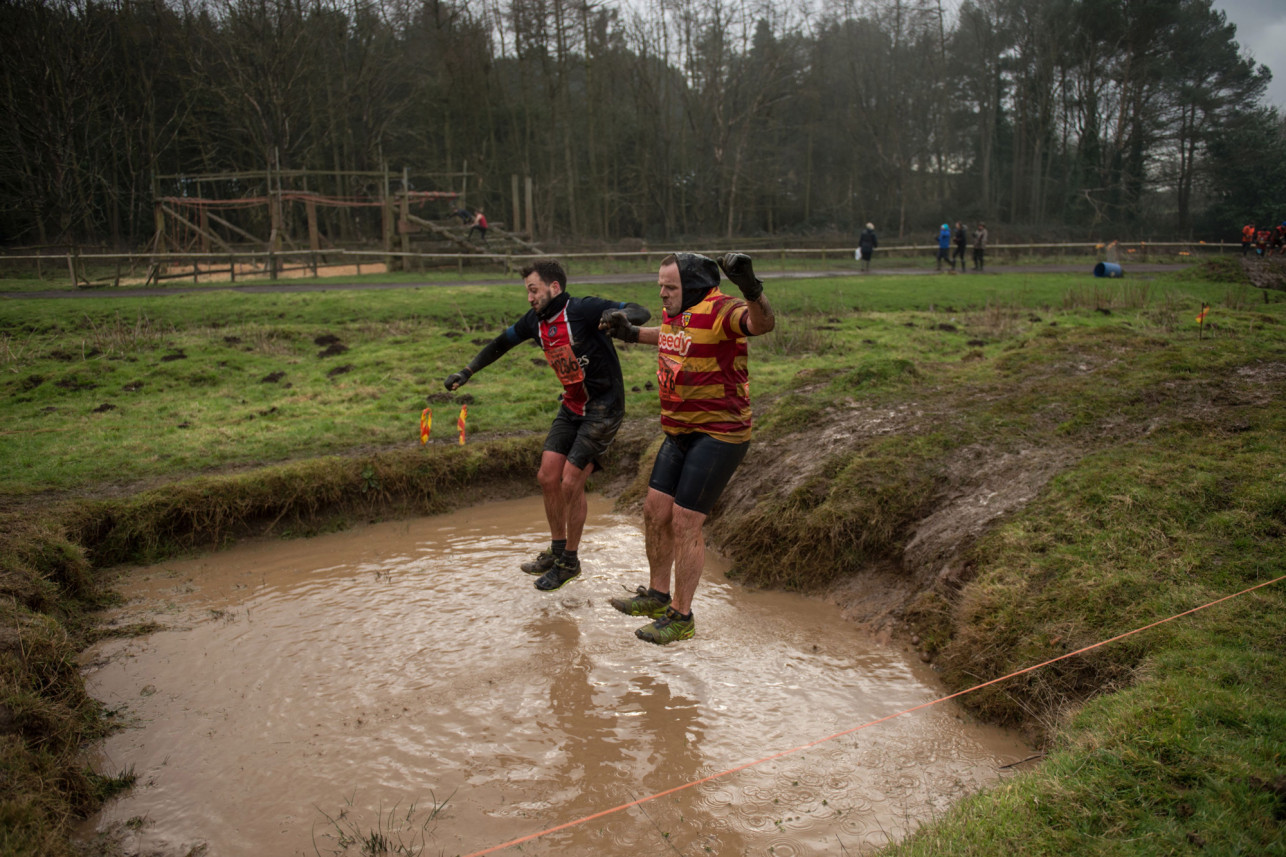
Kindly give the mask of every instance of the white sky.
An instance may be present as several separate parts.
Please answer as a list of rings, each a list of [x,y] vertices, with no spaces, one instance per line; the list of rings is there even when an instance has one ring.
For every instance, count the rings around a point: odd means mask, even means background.
[[[1212,0],[1212,8],[1225,13],[1229,22],[1237,26],[1236,38],[1244,54],[1254,59],[1256,63],[1266,65],[1274,74],[1263,100],[1286,115],[1286,0]],[[951,11],[958,11],[961,0],[945,0],[944,6]]]
[[[1236,37],[1244,52],[1257,62],[1268,66],[1274,74],[1264,100],[1286,114],[1286,3],[1281,0],[1214,0],[1213,7],[1224,12],[1230,22],[1237,25]]]

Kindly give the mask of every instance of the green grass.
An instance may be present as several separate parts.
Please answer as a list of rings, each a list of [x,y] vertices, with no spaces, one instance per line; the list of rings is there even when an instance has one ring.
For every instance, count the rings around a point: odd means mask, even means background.
[[[162,298],[5,301],[0,329],[5,455],[0,462],[0,485],[11,494],[207,471],[372,446],[396,445],[414,438],[427,397],[434,394],[435,440],[450,442],[458,406],[440,384],[527,307],[517,281],[512,285],[249,295],[224,290]],[[1032,327],[1031,315],[1069,306],[1062,325],[1111,325],[1109,318],[1082,308],[1103,303],[1140,286],[1084,295],[1086,278],[1072,275],[1016,276],[1001,278],[865,278],[784,282],[770,288],[781,321],[773,337],[756,342],[755,390],[769,396],[790,390],[799,374],[849,366],[848,375],[888,371],[862,364],[864,351],[900,367],[899,377],[926,361],[953,361]],[[470,396],[469,430],[480,435],[544,429],[557,388],[535,347],[522,346],[486,370],[459,392]],[[653,378],[652,358],[643,348],[621,348],[632,417],[655,414],[656,399],[644,387]],[[655,286],[594,286],[593,293],[656,306]],[[1149,295],[1177,295],[1187,284],[1157,283],[1146,290]],[[346,351],[325,357],[324,336],[337,338]],[[1199,307],[1200,300],[1185,294],[1172,300]],[[978,335],[990,345],[969,346]]]
[[[1286,527],[1286,295],[1252,289],[1216,265],[1110,282],[1085,275],[907,276],[775,281],[763,270],[779,328],[750,346],[757,440],[737,480],[759,479],[753,505],[725,510],[710,527],[748,582],[810,590],[875,562],[899,562],[917,524],[993,460],[1034,454],[1055,471],[1029,500],[961,543],[963,576],[950,587],[929,582],[904,615],[954,690],[1005,674],[1283,574]],[[503,481],[528,478],[559,389],[536,348],[517,348],[452,397],[440,384],[527,307],[515,276],[509,285],[254,295],[219,290],[161,298],[0,301],[0,427],[1,586],[20,645],[1,645],[4,710],[23,712],[22,726],[0,750],[16,788],[0,807],[13,835],[4,853],[65,853],[59,820],[90,806],[129,776],[97,778],[80,768],[76,749],[107,723],[78,685],[74,651],[94,636],[87,618],[102,598],[94,569],[223,542],[248,532],[308,534],[366,517],[446,508]],[[967,697],[986,718],[1031,729],[1050,749],[1044,764],[960,806],[891,852],[912,854],[1079,853],[1283,853],[1286,782],[1286,593],[1281,584]],[[645,461],[657,410],[655,391],[629,392],[628,415],[645,429],[617,446]],[[627,391],[654,381],[655,355],[640,347],[621,348]],[[648,275],[636,285],[575,288],[659,308]],[[420,450],[417,421],[428,396],[435,396],[433,445]],[[455,446],[455,414],[468,394],[471,445]],[[321,335],[335,336],[349,350],[323,358]],[[1204,302],[1213,307],[1200,336],[1194,317]]]

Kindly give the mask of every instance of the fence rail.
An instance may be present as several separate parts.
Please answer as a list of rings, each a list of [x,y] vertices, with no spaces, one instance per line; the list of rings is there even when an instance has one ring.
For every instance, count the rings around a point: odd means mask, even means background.
[[[76,286],[137,285],[170,280],[235,282],[239,279],[275,280],[293,275],[336,276],[335,268],[351,268],[357,275],[382,271],[409,271],[486,266],[512,272],[528,261],[553,255],[562,260],[601,260],[608,263],[636,260],[658,262],[669,250],[594,250],[550,254],[520,253],[439,253],[351,249],[262,251],[257,250],[211,253],[86,252],[73,248],[62,252],[10,253],[0,255],[0,279],[18,268],[34,269],[37,278],[63,280],[62,271]],[[1235,242],[1135,242],[1115,244],[1117,254],[1132,261],[1186,261],[1194,257],[1228,254],[1241,246]],[[992,244],[987,247],[989,261],[1030,257],[1105,256],[1107,246],[1097,242]],[[853,247],[821,246],[797,248],[757,248],[749,252],[770,265],[774,259],[782,266],[803,260],[855,263]],[[880,259],[905,259],[936,255],[937,244],[882,245],[878,251]],[[698,250],[712,256],[727,248]]]

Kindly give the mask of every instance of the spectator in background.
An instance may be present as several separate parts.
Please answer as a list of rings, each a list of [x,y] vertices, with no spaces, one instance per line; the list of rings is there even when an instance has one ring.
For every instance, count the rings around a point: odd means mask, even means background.
[[[1254,224],[1246,224],[1242,229],[1241,235],[1242,253],[1243,257],[1249,252],[1253,245],[1255,240],[1256,230]]]
[[[868,222],[859,237],[858,247],[860,254],[864,272],[869,272],[874,251],[878,245],[878,239],[872,222]]]
[[[952,271],[954,268],[955,261],[958,257],[961,273],[965,272],[966,267],[965,265],[967,237],[967,231],[965,226],[961,222],[957,221],[955,225],[954,240],[954,249],[951,260],[952,264]]]
[[[975,271],[980,271],[984,270],[985,252],[987,237],[987,231],[985,223],[979,223],[974,233],[973,257],[974,267]]]
[[[947,261],[953,272],[954,266],[950,259],[950,251],[952,235],[949,225],[947,223],[943,223],[937,236],[938,250],[936,261],[936,270],[942,271],[942,262]]]

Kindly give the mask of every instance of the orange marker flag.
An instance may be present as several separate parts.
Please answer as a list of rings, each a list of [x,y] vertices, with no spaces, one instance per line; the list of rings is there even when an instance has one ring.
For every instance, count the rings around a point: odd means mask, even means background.
[[[1203,323],[1204,319],[1206,316],[1210,308],[1209,304],[1203,303],[1202,308],[1200,313],[1195,320],[1199,323]]]
[[[420,423],[420,438],[422,445],[427,444],[430,432],[432,420],[432,408],[426,407],[422,412]]]
[[[467,405],[462,405],[457,422],[457,426],[459,431],[459,445],[464,445],[466,437],[466,427]]]

